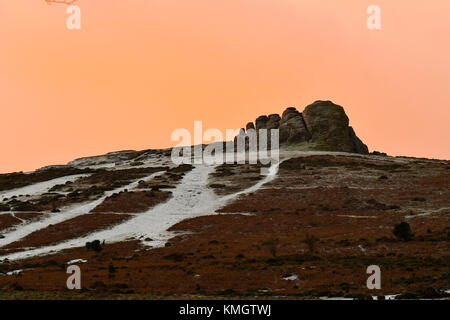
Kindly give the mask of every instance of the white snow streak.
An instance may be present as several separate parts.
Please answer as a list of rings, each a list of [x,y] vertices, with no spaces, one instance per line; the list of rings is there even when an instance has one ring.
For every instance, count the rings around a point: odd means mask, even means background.
[[[143,237],[150,237],[152,241],[144,243],[155,247],[164,246],[167,240],[172,237],[173,233],[167,231],[170,227],[183,220],[200,216],[216,214],[215,211],[222,207],[229,201],[240,195],[257,191],[263,185],[274,179],[278,170],[279,162],[270,166],[268,175],[252,187],[236,193],[219,198],[208,186],[208,175],[214,171],[214,166],[199,165],[186,174],[173,192],[173,196],[166,202],[158,205],[113,228],[96,232],[86,236],[70,240],[54,245],[16,253],[1,257],[11,260],[21,259],[70,248],[84,246],[87,241],[104,240],[108,243],[122,241],[132,237],[138,238]],[[0,241],[2,245],[11,242],[11,236],[5,235],[6,239]],[[23,233],[19,233],[13,238],[17,239],[21,237]],[[80,212],[78,207],[75,212]],[[63,222],[66,218],[60,218]],[[82,210],[84,214],[87,210]]]
[[[77,263],[87,263],[87,260],[83,259],[73,259],[75,260],[71,260],[66,263],[69,265]]]
[[[42,194],[47,192],[53,187],[60,184],[64,184],[70,181],[72,182],[80,178],[89,176],[91,174],[80,174],[74,175],[66,176],[58,178],[43,182],[41,182],[16,189],[0,192],[0,197],[2,198],[2,202],[6,198],[10,198],[14,196],[27,195],[33,196]]]
[[[14,230],[8,233],[3,234],[4,238],[0,239],[0,247],[19,240],[24,237],[36,231],[47,227],[51,224],[56,224],[76,217],[88,213],[93,209],[104,201],[106,197],[108,197],[115,193],[123,191],[126,189],[131,189],[137,186],[140,180],[148,181],[152,179],[156,176],[162,174],[162,172],[157,172],[143,179],[140,179],[126,186],[121,187],[111,191],[107,191],[102,197],[96,200],[63,208],[60,213],[49,213],[46,218],[27,224],[21,224]]]

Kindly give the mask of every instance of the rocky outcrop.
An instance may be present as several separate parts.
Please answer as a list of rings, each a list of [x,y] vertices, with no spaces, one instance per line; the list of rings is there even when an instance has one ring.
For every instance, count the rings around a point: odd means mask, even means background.
[[[333,151],[339,151],[359,153],[369,153],[367,148],[356,135],[353,129],[349,125],[349,120],[342,106],[337,105],[330,101],[317,101],[312,104],[307,106],[303,112],[303,117],[308,130],[311,132],[311,140],[316,144],[319,149]]]
[[[254,122],[249,122],[248,124],[247,122],[246,129],[247,131],[251,129],[255,129],[255,127],[253,123]]]
[[[301,113],[297,111],[294,107],[290,107],[285,110],[282,115],[282,118],[280,122],[279,131],[280,143],[287,143],[304,142],[310,140],[311,136],[305,125],[303,117]]]
[[[279,115],[277,114],[272,114],[268,116],[268,120],[266,124],[266,129],[278,129],[280,125],[280,121],[281,119]]]
[[[255,121],[256,129],[256,130],[265,129],[266,129],[266,125],[269,119],[266,115],[258,117]]]
[[[368,147],[357,137],[353,128],[349,126],[349,120],[343,108],[330,101],[316,101],[306,107],[303,112],[299,112],[296,108],[292,107],[287,108],[283,113],[281,117],[277,114],[263,115],[257,118],[254,126],[251,121],[246,125],[246,130],[255,129],[257,131],[261,129],[279,129],[279,140],[281,145],[298,144],[303,144],[303,149],[350,152],[353,153],[368,154]]]
[[[356,135],[353,128],[350,125],[349,130],[350,139],[352,142],[352,152],[363,154],[368,154],[369,152],[368,148]]]

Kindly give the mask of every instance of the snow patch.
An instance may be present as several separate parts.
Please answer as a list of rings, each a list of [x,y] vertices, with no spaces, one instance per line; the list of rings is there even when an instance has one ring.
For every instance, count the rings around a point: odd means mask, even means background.
[[[267,176],[251,187],[239,192],[219,198],[208,186],[208,175],[214,171],[215,167],[203,164],[195,166],[190,172],[186,173],[182,180],[173,191],[172,196],[167,202],[157,205],[146,212],[142,213],[127,221],[110,229],[103,230],[80,238],[70,240],[54,245],[10,254],[2,257],[12,260],[22,259],[75,247],[83,247],[87,241],[104,240],[109,243],[121,241],[131,238],[147,237],[152,239],[152,241],[141,242],[145,245],[155,247],[162,247],[174,235],[168,229],[182,220],[201,216],[217,214],[216,211],[240,195],[257,191],[261,187],[275,178],[280,163],[276,163],[269,168]],[[87,212],[86,207],[94,207],[99,203],[90,204],[72,209],[70,214],[66,213],[64,218],[58,219],[62,221],[67,219],[67,215],[73,217]],[[23,231],[13,236],[5,234],[6,240],[0,242],[0,246],[9,243],[13,238],[17,239],[23,237],[25,233]],[[37,230],[36,226],[28,229],[26,234]],[[40,227],[49,223],[50,218],[41,223]],[[131,185],[121,189],[131,189]]]
[[[47,192],[53,187],[60,184],[64,184],[69,181],[72,182],[81,178],[89,176],[91,174],[80,174],[74,175],[66,176],[34,184],[23,187],[17,189],[0,192],[0,196],[3,202],[5,198],[10,198],[14,196],[27,195],[33,196],[42,194]]]
[[[21,274],[23,271],[22,269],[18,269],[18,270],[11,271],[6,273],[7,274],[1,274],[4,275],[8,275],[8,276]]]
[[[111,191],[107,191],[102,197],[96,200],[63,208],[59,213],[49,213],[46,218],[27,224],[21,224],[14,230],[8,233],[3,234],[4,238],[0,238],[0,247],[19,240],[28,235],[36,231],[47,227],[51,224],[56,224],[76,217],[88,213],[93,209],[104,201],[108,197],[115,193],[123,191],[126,189],[131,189],[137,186],[140,180],[148,181],[154,178],[154,177],[163,173],[163,171],[153,174],[145,178],[133,182],[126,186],[121,187]]]
[[[75,260],[71,260],[66,263],[69,265],[77,263],[87,263],[87,260],[83,259],[73,259]]]
[[[296,274],[292,274],[294,275],[288,275],[290,276],[283,277],[283,279],[289,281],[293,281],[298,280],[298,275]]]

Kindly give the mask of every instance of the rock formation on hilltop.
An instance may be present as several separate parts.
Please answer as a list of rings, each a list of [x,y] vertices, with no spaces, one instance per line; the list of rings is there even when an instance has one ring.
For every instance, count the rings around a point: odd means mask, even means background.
[[[311,135],[306,127],[305,122],[301,113],[297,111],[294,107],[290,107],[283,112],[282,117],[279,128],[280,143],[288,143],[303,142],[307,141],[311,139]]]
[[[280,145],[299,145],[300,148],[307,150],[341,151],[353,153],[368,154],[368,148],[356,135],[354,130],[349,124],[349,120],[343,108],[330,101],[316,101],[306,107],[304,111],[300,113],[296,108],[292,107],[287,108],[283,113],[281,119],[278,114],[264,115],[257,118],[254,125],[251,121],[246,126],[246,130],[255,129],[257,131],[261,129],[279,129],[279,137]]]

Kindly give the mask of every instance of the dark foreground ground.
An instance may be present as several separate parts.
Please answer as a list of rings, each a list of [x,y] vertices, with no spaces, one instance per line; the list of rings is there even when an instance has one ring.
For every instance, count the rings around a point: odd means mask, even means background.
[[[255,193],[242,196],[220,210],[220,214],[185,220],[170,229],[181,233],[169,241],[166,247],[154,249],[144,247],[136,240],[102,245],[101,251],[75,248],[52,255],[11,262],[2,262],[0,272],[24,270],[18,275],[0,275],[0,299],[35,298],[151,299],[190,298],[275,298],[362,297],[401,294],[403,298],[443,298],[450,285],[450,163],[445,161],[400,158],[329,155],[311,155],[292,158],[281,163],[277,178]],[[66,289],[67,262],[73,259],[86,259],[87,263],[78,263],[82,271],[82,290],[77,292]],[[368,290],[366,268],[370,265],[378,265],[381,269],[381,290]],[[223,181],[240,172],[233,167],[223,168],[213,176],[211,183],[219,194]],[[403,238],[393,235],[394,225],[406,221],[410,226],[412,234]],[[40,244],[49,238],[45,235],[27,239],[31,243]],[[148,206],[166,199],[166,194],[152,193],[158,201],[149,201]],[[251,181],[258,181],[254,170],[247,169]],[[54,231],[58,239],[65,238],[60,228]],[[110,200],[103,206],[109,210],[114,201]],[[244,183],[241,175],[236,183]]]

